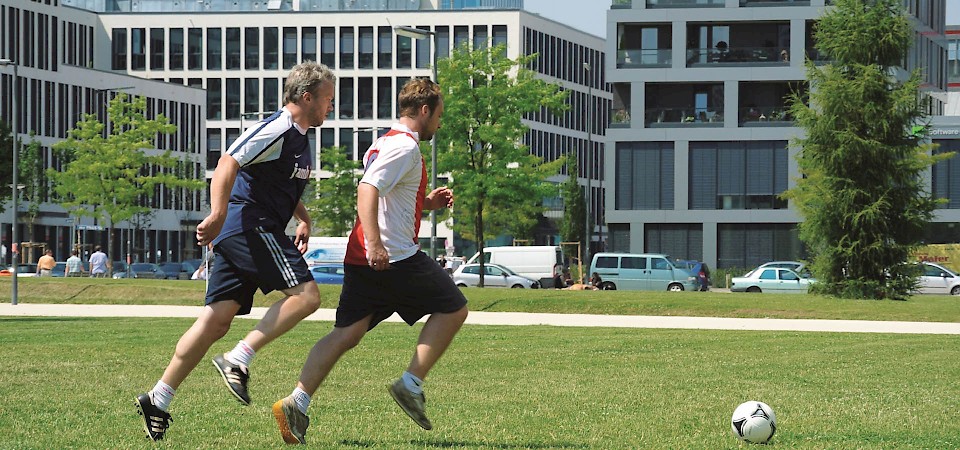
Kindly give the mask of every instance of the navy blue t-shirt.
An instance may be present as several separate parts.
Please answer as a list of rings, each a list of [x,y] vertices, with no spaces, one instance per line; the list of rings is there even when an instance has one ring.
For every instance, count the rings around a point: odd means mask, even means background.
[[[228,152],[241,166],[230,196],[227,214],[223,227],[218,237],[213,241],[214,245],[226,238],[257,227],[268,229],[284,228],[290,220],[311,175],[313,157],[306,131],[294,122],[289,111],[283,108],[244,132],[229,148]]]

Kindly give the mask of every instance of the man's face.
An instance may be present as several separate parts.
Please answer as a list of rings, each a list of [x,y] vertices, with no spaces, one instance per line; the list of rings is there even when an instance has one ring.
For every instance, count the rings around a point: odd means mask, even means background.
[[[425,117],[420,134],[421,140],[427,141],[432,139],[441,126],[441,119],[444,109],[444,104],[441,98],[435,111],[433,111],[433,114]]]
[[[333,83],[323,82],[315,92],[308,92],[303,95],[304,107],[308,111],[308,115],[311,119],[312,126],[321,126],[326,118],[333,109],[334,93],[334,88]]]

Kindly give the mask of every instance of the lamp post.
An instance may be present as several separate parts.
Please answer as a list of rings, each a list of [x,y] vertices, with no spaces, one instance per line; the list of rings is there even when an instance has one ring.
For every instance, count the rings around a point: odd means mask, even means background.
[[[12,240],[11,251],[13,266],[17,270],[19,267],[19,239],[17,227],[18,223],[18,198],[19,194],[18,183],[19,160],[18,155],[19,149],[18,140],[18,128],[19,100],[17,95],[18,85],[18,64],[11,60],[5,58],[0,60],[0,67],[12,66],[13,70],[13,81],[11,90],[12,108],[12,118],[11,122],[12,132],[12,148],[13,152],[12,159],[12,231],[11,236]],[[18,305],[18,271],[15,270],[11,282],[12,287],[11,292],[11,305]]]
[[[435,32],[407,26],[394,26],[395,32],[399,35],[418,40],[427,39],[431,39],[431,44],[433,52],[432,76],[433,82],[438,82],[437,71],[437,55],[436,36]],[[436,135],[434,135],[431,141],[431,177],[430,184],[432,190],[437,188],[437,150]],[[436,211],[431,209],[430,214],[431,229],[430,242],[430,254],[431,258],[436,259],[437,255],[436,241],[437,231],[437,224]]]
[[[585,244],[584,259],[590,260],[590,245],[592,238],[592,216],[591,212],[592,202],[592,196],[591,185],[593,162],[592,153],[592,112],[593,108],[592,95],[592,83],[590,79],[590,74],[591,68],[589,63],[584,62],[583,67],[587,75],[586,80],[588,88],[587,109],[587,124],[586,128],[588,136],[587,147],[585,152],[586,166],[584,170],[586,179],[586,203],[585,207],[586,215],[584,235],[585,235]],[[585,285],[588,279],[585,274],[581,274],[584,278]]]
[[[251,112],[241,113],[240,118],[240,131],[242,134],[244,130],[244,118],[251,117],[261,117],[266,114],[269,115],[274,113],[277,111],[262,111],[258,112]]]

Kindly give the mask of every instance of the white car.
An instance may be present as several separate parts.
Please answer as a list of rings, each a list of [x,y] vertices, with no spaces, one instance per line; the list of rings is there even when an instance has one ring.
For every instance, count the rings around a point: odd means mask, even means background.
[[[758,269],[771,267],[791,269],[803,278],[810,278],[811,274],[809,268],[807,268],[805,263],[796,261],[772,261],[760,265],[754,271]],[[744,276],[748,276],[754,272],[752,271]]]
[[[732,278],[731,292],[742,292],[759,293],[763,292],[778,293],[806,293],[811,283],[816,281],[810,278],[803,278],[791,269],[775,267],[767,267],[765,268],[758,268],[741,277]]]
[[[920,267],[922,271],[919,278],[918,292],[926,294],[941,294],[960,295],[960,276],[948,269],[935,263],[923,262]]]
[[[484,287],[491,287],[527,288],[536,289],[540,287],[539,282],[535,280],[518,275],[511,270],[503,266],[496,264],[484,264]],[[480,264],[465,264],[460,266],[453,272],[452,276],[455,283],[458,287],[478,286],[480,277]]]

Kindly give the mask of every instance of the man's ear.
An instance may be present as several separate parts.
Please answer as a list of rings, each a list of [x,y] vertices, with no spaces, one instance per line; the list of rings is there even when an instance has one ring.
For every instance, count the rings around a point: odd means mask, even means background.
[[[432,112],[428,105],[424,104],[423,106],[422,104],[420,111],[421,115],[428,117],[432,116]]]

